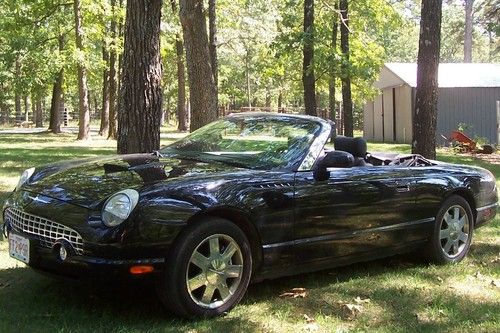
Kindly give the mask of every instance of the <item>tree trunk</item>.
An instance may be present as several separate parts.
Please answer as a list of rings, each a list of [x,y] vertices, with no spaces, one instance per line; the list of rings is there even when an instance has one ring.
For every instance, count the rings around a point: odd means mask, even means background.
[[[90,93],[93,98],[94,104],[94,116],[97,117],[99,116],[100,119],[99,110],[99,103],[97,91],[95,93],[90,91],[89,93]],[[90,112],[92,118],[92,111],[91,113]]]
[[[109,131],[109,109],[110,105],[109,92],[109,53],[106,46],[105,42],[103,40],[103,47],[102,51],[103,61],[105,63],[105,67],[103,71],[102,84],[102,100],[101,117],[99,135],[104,137],[108,137]]]
[[[36,104],[35,100],[31,99],[31,105],[32,121],[34,125],[36,122]],[[32,94],[32,97],[34,97],[34,94]]]
[[[170,121],[170,113],[171,101],[171,97],[170,94],[167,98],[166,105],[165,109],[162,112],[162,127],[164,124],[169,125]]]
[[[177,77],[178,89],[177,104],[178,126],[179,131],[188,131],[188,122],[186,108],[185,109],[186,101],[186,88],[185,75],[184,52],[184,48],[182,39],[180,34],[177,34],[176,45],[177,69]]]
[[[27,122],[29,121],[29,120],[30,102],[29,97],[30,96],[26,95],[24,97],[24,111],[23,120]]]
[[[266,90],[265,103],[265,107],[267,108],[271,108],[272,101],[271,96],[271,88],[268,84],[268,86],[266,86]]]
[[[330,120],[335,121],[336,119],[336,100],[335,96],[336,90],[336,81],[335,64],[331,63],[330,73],[329,80],[329,100],[328,98],[329,106],[329,116]],[[337,44],[338,28],[338,17],[337,13],[338,12],[333,13],[332,28],[332,34],[331,47],[334,55],[336,55]],[[338,6],[336,0],[334,4],[334,8],[337,12]]]
[[[43,127],[43,115],[42,100],[41,96],[38,95],[36,99],[35,106],[35,126],[38,127]]]
[[[217,92],[211,67],[210,60],[206,22],[203,10],[203,0],[180,0],[180,16],[183,32],[186,53],[186,57],[190,90],[191,116],[190,130],[193,131],[211,122],[217,118]]]
[[[49,126],[48,130],[56,134],[61,133],[60,114],[59,110],[62,99],[64,78],[64,67],[61,67],[53,86],[51,104],[50,113]],[[65,35],[63,34],[58,37],[59,48],[59,52],[62,52],[64,50],[65,42]]]
[[[247,104],[248,108],[252,106],[251,101],[251,93],[250,74],[250,68],[249,64],[250,60],[249,61],[250,56],[250,52],[247,48],[246,50],[245,61],[245,70],[246,86]]]
[[[304,33],[303,52],[303,65],[302,78],[304,90],[304,98],[305,114],[315,116],[317,115],[316,105],[314,63],[314,0],[304,0],[304,14],[303,29]]]
[[[419,42],[419,47],[417,65],[417,82],[415,108],[415,113],[413,117],[413,137],[412,152],[416,154],[420,154],[427,158],[435,159],[437,109],[438,93],[438,72],[440,52],[441,19],[442,15],[442,2],[439,0],[422,0]]]
[[[342,63],[342,95],[343,109],[344,135],[351,137],[353,136],[353,106],[351,92],[351,86],[350,71],[348,67],[349,61],[349,42],[348,13],[348,0],[340,0],[340,4],[339,8],[341,12],[342,20],[340,29],[341,35],[341,49],[343,54],[344,60]]]
[[[217,47],[217,35],[216,12],[216,0],[208,0],[208,7],[209,29],[209,51],[211,63],[212,72],[214,80],[216,91],[216,102],[218,107],[218,70]],[[220,116],[218,108],[217,109],[217,116]]]
[[[85,60],[80,60],[77,65],[78,77],[79,105],[79,130],[77,140],[86,140],[90,139],[90,122],[89,103],[87,81],[87,71],[85,63]],[[82,54],[84,54],[82,22],[81,7],[80,0],[74,0],[75,37],[75,42],[77,50]]]
[[[116,46],[117,33],[116,10],[116,0],[111,0],[111,5],[112,17],[110,27],[111,40],[109,54],[109,74],[108,78],[109,82],[109,124],[108,139],[117,139],[117,112],[116,114],[117,106],[117,78],[116,63],[117,57]]]
[[[473,8],[474,0],[465,0],[465,22],[464,45],[464,63],[472,63],[472,51],[473,29]]]
[[[15,113],[16,121],[22,121],[22,114],[21,97],[20,93],[18,91],[18,87],[16,87],[15,90]],[[15,67],[16,79],[20,81],[21,71],[21,66],[20,61],[16,58]]]
[[[162,107],[160,44],[160,24],[162,0],[135,0],[127,2],[127,14],[125,26],[125,37],[122,74],[118,113],[118,153],[122,154],[151,152],[160,148],[160,127]]]
[[[49,127],[49,131],[56,134],[61,132],[60,112],[59,108],[61,103],[63,90],[62,85],[63,87],[64,75],[64,68],[61,68],[58,74],[55,82],[53,86],[51,103],[50,114]]]
[[[0,81],[0,124],[8,124],[9,120],[9,111],[7,105],[6,107],[5,98],[5,90],[4,83]]]
[[[188,122],[186,109],[185,104],[186,106],[185,68],[184,59],[184,47],[181,34],[177,32],[176,36],[176,40],[175,44],[176,48],[177,79],[178,88],[177,105],[178,130],[183,132],[188,130]],[[174,15],[178,15],[178,11],[175,0],[171,0],[171,4]]]

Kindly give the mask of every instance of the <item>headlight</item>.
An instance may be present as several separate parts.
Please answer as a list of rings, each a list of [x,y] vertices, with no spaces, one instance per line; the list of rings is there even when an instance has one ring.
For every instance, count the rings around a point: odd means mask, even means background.
[[[133,210],[137,204],[139,198],[139,194],[136,190],[128,189],[116,193],[111,196],[106,202],[102,210],[102,218],[105,225],[109,227],[113,227],[118,225],[128,218],[130,214]]]
[[[27,182],[27,181],[33,174],[35,170],[35,168],[29,168],[23,172],[20,178],[16,187],[16,189],[18,189]]]

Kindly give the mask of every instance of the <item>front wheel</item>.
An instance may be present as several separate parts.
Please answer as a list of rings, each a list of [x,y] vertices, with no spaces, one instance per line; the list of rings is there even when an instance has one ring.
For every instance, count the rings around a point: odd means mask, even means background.
[[[446,200],[442,205],[436,217],[435,226],[431,241],[428,248],[429,256],[431,260],[437,263],[452,263],[461,261],[467,254],[469,250],[472,238],[474,225],[473,222],[473,215],[469,204],[464,198],[457,195],[453,195]]]
[[[249,283],[252,269],[252,258],[249,243],[247,238],[240,228],[228,220],[217,218],[208,218],[190,226],[181,234],[167,260],[164,279],[160,283],[160,295],[164,304],[176,314],[186,317],[210,317],[219,315],[232,309],[241,299],[245,293]]]

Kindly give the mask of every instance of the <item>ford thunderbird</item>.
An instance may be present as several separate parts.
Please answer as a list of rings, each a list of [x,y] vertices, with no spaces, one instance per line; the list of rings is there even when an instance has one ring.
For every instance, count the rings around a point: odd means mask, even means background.
[[[324,269],[411,251],[418,251],[435,263],[460,262],[469,251],[474,230],[496,216],[498,199],[495,177],[483,168],[441,163],[412,154],[369,153],[363,138],[333,137],[333,123],[319,118],[295,115],[247,113],[231,115],[214,122],[155,152],[67,161],[24,170],[16,188],[4,204],[2,230],[9,243],[9,255],[40,271],[74,278],[96,278],[151,277],[157,282],[159,297],[168,309],[183,317],[215,316],[231,310],[242,298],[250,282]]]

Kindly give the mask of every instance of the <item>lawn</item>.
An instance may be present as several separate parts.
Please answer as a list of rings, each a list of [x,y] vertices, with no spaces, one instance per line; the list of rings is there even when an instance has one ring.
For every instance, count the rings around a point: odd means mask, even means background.
[[[476,232],[469,257],[460,264],[444,266],[427,265],[411,254],[314,273],[261,282],[250,286],[248,293],[241,304],[225,317],[209,320],[188,321],[180,320],[165,312],[154,294],[154,288],[142,285],[116,285],[107,289],[47,278],[36,273],[8,257],[6,242],[0,240],[0,332],[275,332],[317,331],[322,332],[362,331],[397,332],[456,332],[460,331],[491,332],[500,331],[500,218],[496,217],[494,222]],[[94,138],[90,144],[74,141],[75,134],[50,135],[46,134],[0,134],[0,202],[15,186],[19,172],[31,166],[73,158],[97,156],[114,152],[116,142]],[[440,150],[438,159],[453,162],[488,167],[495,175],[500,186],[500,165],[493,165],[471,157],[457,156],[446,150]],[[409,145],[370,144],[370,151],[388,150],[406,152],[410,150]],[[165,130],[162,136],[162,144],[170,142],[177,134]],[[291,293],[298,297],[279,297],[282,293],[293,288],[304,288]]]

